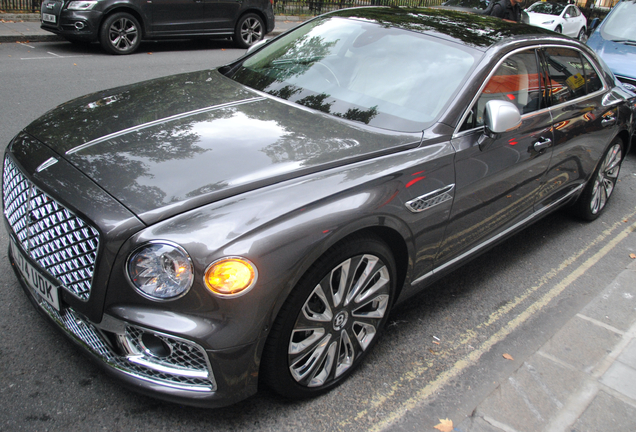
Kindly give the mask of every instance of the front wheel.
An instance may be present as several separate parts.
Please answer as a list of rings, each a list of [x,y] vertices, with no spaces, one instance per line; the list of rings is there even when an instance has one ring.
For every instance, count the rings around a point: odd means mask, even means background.
[[[582,27],[579,32],[578,35],[577,39],[581,41],[583,41],[583,40],[585,37],[586,30],[585,27]]]
[[[620,138],[615,138],[606,151],[591,178],[585,188],[582,194],[573,206],[574,213],[581,218],[590,221],[594,220],[601,214],[614,190],[618,177],[623,157],[622,147],[622,142]]]
[[[562,28],[560,25],[556,27],[554,31],[557,33],[562,33]]]
[[[283,396],[291,398],[304,398],[319,395],[338,385],[352,373],[375,344],[386,321],[395,296],[396,266],[390,250],[385,243],[374,237],[358,237],[331,249],[312,266],[298,284],[281,309],[273,327],[263,352],[262,365],[263,379],[268,386]]]
[[[246,14],[245,16],[241,17],[237,23],[234,36],[234,40],[237,45],[242,48],[248,48],[264,38],[265,32],[265,27],[262,19],[257,14]]]
[[[127,13],[122,12],[111,15],[107,18],[102,25],[100,31],[100,42],[104,50],[112,54],[121,55],[130,54],[137,50],[141,41],[141,27],[135,17]]]

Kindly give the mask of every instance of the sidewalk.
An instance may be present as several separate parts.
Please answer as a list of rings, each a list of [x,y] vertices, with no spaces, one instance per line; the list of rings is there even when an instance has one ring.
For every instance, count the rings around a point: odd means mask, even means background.
[[[575,316],[491,394],[479,404],[470,417],[455,426],[454,430],[461,432],[533,432],[537,431],[556,432],[636,431],[636,261],[630,264],[604,291]]]
[[[0,13],[0,43],[25,42],[63,41],[64,39],[50,32],[40,29],[40,18],[39,14],[14,14]],[[276,25],[274,29],[268,36],[275,36],[299,24],[303,20],[295,16],[276,16]]]

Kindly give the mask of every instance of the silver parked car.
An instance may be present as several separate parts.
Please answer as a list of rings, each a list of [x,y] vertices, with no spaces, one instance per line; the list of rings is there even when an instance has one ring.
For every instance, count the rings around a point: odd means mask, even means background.
[[[10,258],[25,291],[36,307],[101,366],[131,388],[159,398],[199,406],[223,406],[255,394],[260,382],[289,397],[309,397],[329,390],[351,375],[378,340],[392,307],[490,247],[552,211],[567,206],[585,220],[596,219],[608,204],[632,135],[628,92],[614,81],[589,48],[572,39],[541,29],[484,16],[440,9],[360,8],[325,14],[256,48],[225,67],[157,79],[81,97],[50,111],[20,132],[5,150],[3,176],[4,218],[11,238]]]

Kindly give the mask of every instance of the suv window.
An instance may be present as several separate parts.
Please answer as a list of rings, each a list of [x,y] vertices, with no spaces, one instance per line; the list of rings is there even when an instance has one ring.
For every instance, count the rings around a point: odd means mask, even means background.
[[[459,130],[467,130],[484,126],[484,110],[487,102],[491,100],[503,100],[511,102],[517,106],[521,114],[529,113],[546,107],[543,96],[541,78],[537,63],[537,57],[534,49],[515,54],[505,59],[491,77],[486,85],[468,117]]]

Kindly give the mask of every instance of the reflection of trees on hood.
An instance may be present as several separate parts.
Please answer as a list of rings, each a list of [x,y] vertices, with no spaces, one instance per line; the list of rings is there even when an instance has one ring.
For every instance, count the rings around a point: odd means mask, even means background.
[[[279,139],[261,149],[274,163],[301,162],[303,166],[310,166],[356,156],[362,153],[378,151],[408,142],[413,139],[412,135],[370,129],[325,115],[315,114],[290,105],[278,103],[272,100],[254,104],[248,104],[241,106],[240,111],[249,117],[261,120],[275,122],[282,128],[284,132]],[[368,110],[348,114],[361,117],[372,115],[375,107]]]
[[[74,147],[120,131],[187,112],[233,101],[254,97],[253,93],[222,77],[214,70],[203,71],[161,78],[92,94],[68,102],[50,111],[27,127],[27,131],[43,142],[63,153]]]

